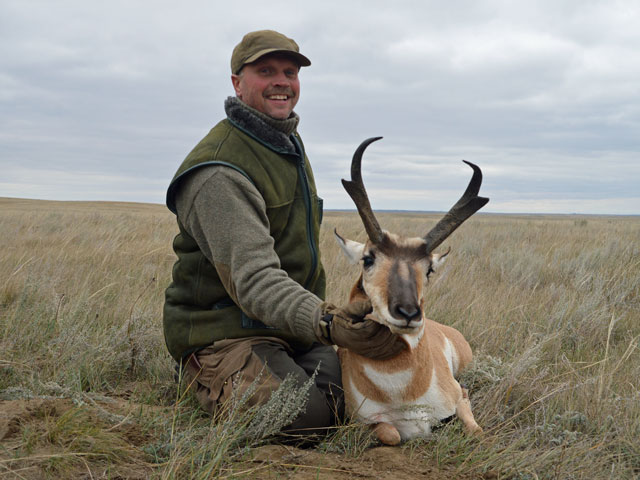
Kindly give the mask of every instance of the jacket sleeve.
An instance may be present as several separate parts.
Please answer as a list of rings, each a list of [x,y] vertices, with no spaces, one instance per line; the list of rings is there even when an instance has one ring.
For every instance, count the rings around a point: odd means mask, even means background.
[[[176,197],[176,204],[179,220],[187,232],[194,238],[204,255],[215,267],[229,295],[244,312],[270,326],[290,331],[303,341],[316,341],[313,325],[315,316],[320,316],[319,305],[323,301],[293,280],[280,267],[280,261],[274,249],[274,240],[270,235],[265,203],[255,186],[239,172],[224,166],[205,166],[197,170],[185,179]]]

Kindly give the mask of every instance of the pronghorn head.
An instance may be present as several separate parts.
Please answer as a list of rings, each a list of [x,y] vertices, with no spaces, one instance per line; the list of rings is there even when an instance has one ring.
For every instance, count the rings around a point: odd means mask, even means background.
[[[382,137],[376,137],[365,140],[354,153],[351,168],[351,181],[342,180],[343,185],[355,203],[369,238],[364,244],[340,237],[336,230],[335,235],[343,251],[353,263],[360,262],[363,269],[360,278],[352,290],[351,297],[368,297],[372,302],[374,318],[397,334],[416,334],[423,330],[423,286],[425,281],[444,261],[449,251],[439,255],[433,252],[457,227],[487,203],[489,199],[477,196],[482,180],[482,173],[476,165],[465,161],[475,172],[464,194],[443,218],[423,237],[403,237],[381,229],[373,213],[361,176],[361,160],[366,146]]]

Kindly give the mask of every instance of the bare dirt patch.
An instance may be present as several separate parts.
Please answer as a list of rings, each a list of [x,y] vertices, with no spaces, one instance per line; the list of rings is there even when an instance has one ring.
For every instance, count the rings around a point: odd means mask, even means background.
[[[453,468],[440,468],[423,464],[419,460],[410,458],[410,454],[401,448],[380,446],[368,449],[360,456],[356,458],[335,453],[326,453],[313,449],[302,449],[279,445],[266,445],[253,450],[249,461],[237,465],[229,475],[237,475],[243,478],[262,479],[278,479],[301,480],[310,478],[327,480],[334,479],[342,480],[353,479],[398,480],[422,479],[426,480],[447,478],[472,479],[484,477],[462,475]]]

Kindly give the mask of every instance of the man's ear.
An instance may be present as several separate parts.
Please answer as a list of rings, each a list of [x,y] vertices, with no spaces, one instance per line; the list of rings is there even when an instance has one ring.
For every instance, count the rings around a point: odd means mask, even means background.
[[[242,93],[240,84],[241,82],[241,75],[232,74],[231,77],[232,84],[237,97],[241,99],[242,97]]]
[[[334,230],[334,234],[337,241],[342,250],[345,254],[351,263],[356,264],[362,258],[365,245],[342,237],[337,233],[337,230]]]

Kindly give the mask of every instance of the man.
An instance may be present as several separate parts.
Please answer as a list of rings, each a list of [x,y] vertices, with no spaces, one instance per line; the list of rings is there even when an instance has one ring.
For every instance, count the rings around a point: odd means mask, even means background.
[[[321,363],[305,409],[287,429],[291,431],[322,428],[332,425],[342,406],[340,367],[332,344],[340,345],[375,359],[393,356],[405,346],[387,328],[364,318],[371,306],[360,304],[339,308],[324,302],[325,280],[318,244],[322,207],[301,138],[296,131],[299,119],[293,110],[300,95],[299,69],[311,63],[293,40],[277,32],[268,30],[248,33],[234,49],[231,60],[231,79],[236,95],[225,100],[226,119],[217,124],[183,161],[168,189],[167,205],[177,216],[179,231],[173,245],[178,258],[173,270],[173,281],[167,290],[164,311],[164,330],[167,346],[174,359],[183,365],[189,382],[194,380],[196,396],[205,409],[213,413],[230,398],[235,388],[242,394],[254,381],[258,388],[248,404],[262,405],[288,374],[293,375],[301,386]]]

